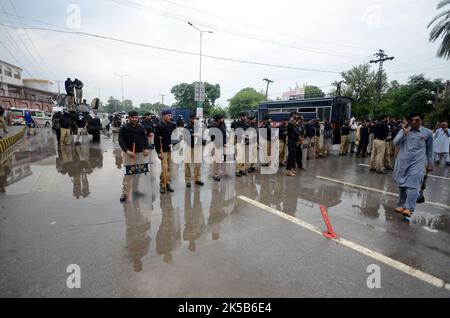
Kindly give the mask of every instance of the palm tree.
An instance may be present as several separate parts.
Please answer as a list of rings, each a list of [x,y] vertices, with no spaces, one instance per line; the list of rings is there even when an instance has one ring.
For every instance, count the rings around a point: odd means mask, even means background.
[[[442,38],[442,42],[438,50],[437,56],[447,59],[450,59],[450,0],[443,0],[438,4],[437,9],[439,10],[449,5],[444,11],[440,13],[429,23],[428,27],[429,29],[431,25],[435,24],[431,31],[429,41],[434,42],[440,38]]]

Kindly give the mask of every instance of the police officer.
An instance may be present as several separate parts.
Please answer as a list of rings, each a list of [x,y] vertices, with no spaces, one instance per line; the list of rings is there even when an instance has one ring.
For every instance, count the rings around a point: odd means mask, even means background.
[[[287,163],[285,173],[288,176],[296,176],[295,169],[296,154],[297,150],[297,145],[300,139],[300,135],[297,122],[299,118],[299,114],[296,112],[292,112],[290,119],[287,125],[287,134],[288,156]]]
[[[190,114],[190,122],[185,128],[188,133],[189,131],[189,141],[187,141],[188,145],[185,149],[185,175],[186,187],[190,188],[192,175],[191,170],[191,163],[194,167],[194,176],[195,184],[202,186],[205,184],[201,181],[201,163],[195,161],[202,158],[201,157],[197,159],[194,154],[197,149],[201,151],[202,143],[202,138],[201,134],[198,130],[199,126],[195,124],[198,123],[198,119],[195,114]]]
[[[245,172],[246,166],[245,161],[245,144],[248,144],[248,138],[242,138],[242,140],[237,140],[237,137],[235,141],[236,145],[236,177],[239,177],[247,175],[246,170]],[[240,118],[234,123],[232,128],[236,130],[241,128],[244,132],[250,128],[247,118],[247,114],[244,112],[239,113]]]
[[[137,111],[130,111],[128,114],[128,123],[121,127],[119,133],[119,144],[122,150],[123,164],[126,165],[133,165],[143,163],[145,157],[149,156],[149,146],[144,127],[139,122],[139,117]],[[129,189],[129,184],[131,176],[124,176],[123,181],[122,194],[119,201],[123,202],[127,200],[127,196]]]
[[[154,143],[155,141],[155,149],[161,162],[162,168],[160,178],[160,193],[167,193],[165,191],[174,192],[174,190],[170,184],[171,179],[170,172],[171,153],[172,147],[171,137],[172,133],[176,128],[175,124],[172,121],[172,115],[169,109],[162,111],[162,119],[156,127],[155,130]]]

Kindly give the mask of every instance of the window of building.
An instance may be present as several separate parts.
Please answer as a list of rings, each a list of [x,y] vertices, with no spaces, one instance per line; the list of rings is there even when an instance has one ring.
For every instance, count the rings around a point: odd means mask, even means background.
[[[19,79],[21,79],[21,75],[19,71],[15,71],[14,74],[14,78]]]
[[[6,67],[5,70],[5,76],[7,76],[12,77],[12,69],[8,67]]]

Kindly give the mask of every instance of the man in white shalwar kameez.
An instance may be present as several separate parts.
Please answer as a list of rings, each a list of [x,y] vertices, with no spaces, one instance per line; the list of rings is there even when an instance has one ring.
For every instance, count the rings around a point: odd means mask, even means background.
[[[434,144],[433,144],[436,163],[437,164],[439,164],[441,159],[443,155],[444,156],[447,166],[450,166],[449,143],[450,145],[450,131],[448,130],[448,126],[447,122],[443,122],[442,124],[441,122],[441,128],[440,128],[435,132],[434,137]]]

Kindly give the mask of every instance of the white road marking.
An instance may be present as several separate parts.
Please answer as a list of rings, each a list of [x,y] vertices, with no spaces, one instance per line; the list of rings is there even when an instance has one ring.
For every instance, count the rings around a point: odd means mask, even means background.
[[[335,242],[378,261],[405,273],[420,280],[439,288],[444,288],[450,290],[450,285],[441,279],[421,271],[391,258],[353,242],[342,238],[338,238],[336,239],[330,239]],[[322,232],[319,228],[300,219],[294,217],[268,206],[244,196],[238,196],[239,199],[250,204],[280,217],[291,222],[299,225],[313,232],[322,236]]]
[[[439,179],[450,180],[450,178],[446,177],[440,176],[429,174],[428,173],[428,177],[439,178]],[[368,164],[359,164],[360,166],[369,167],[371,166]]]
[[[316,178],[341,184],[348,186],[376,192],[381,193],[385,195],[388,195],[398,197],[397,193],[390,192],[383,190],[378,189],[352,183],[330,178],[320,176],[316,176]],[[450,206],[441,203],[433,202],[427,200],[426,202],[425,200],[425,204],[429,204],[432,205],[445,209],[450,210]]]

